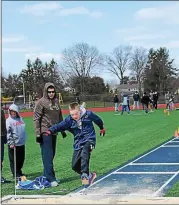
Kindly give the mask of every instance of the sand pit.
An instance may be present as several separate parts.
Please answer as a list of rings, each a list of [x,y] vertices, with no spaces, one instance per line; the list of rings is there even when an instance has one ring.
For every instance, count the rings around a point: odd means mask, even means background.
[[[38,196],[17,196],[17,198],[12,197],[14,196],[4,197],[2,200],[2,204],[179,204],[179,197],[168,197],[170,198],[164,197],[156,197],[152,198],[152,197],[145,198],[133,196],[127,196],[123,197],[115,196],[106,196],[106,197],[99,200],[100,199],[95,199],[95,197],[91,195],[91,199],[90,199],[84,195],[82,196],[71,195],[65,196],[56,196],[52,195],[48,196],[40,195]]]

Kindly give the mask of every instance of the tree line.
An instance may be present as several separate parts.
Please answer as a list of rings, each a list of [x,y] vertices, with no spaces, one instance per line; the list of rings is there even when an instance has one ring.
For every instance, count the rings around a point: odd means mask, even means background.
[[[95,94],[110,93],[110,84],[105,84],[103,78],[100,77],[100,73],[108,71],[111,75],[116,76],[119,80],[119,84],[127,84],[130,80],[136,81],[140,92],[143,84],[145,91],[156,90],[164,93],[168,91],[174,91],[178,88],[179,82],[178,71],[179,71],[175,65],[174,59],[170,59],[168,48],[149,49],[148,51],[142,47],[134,48],[127,46],[121,45],[117,47],[109,54],[101,54],[97,48],[86,43],[79,43],[63,50],[62,54],[62,58],[58,65],[54,58],[49,62],[43,62],[38,57],[33,62],[30,58],[27,61],[26,67],[22,69],[19,75],[13,74],[9,74],[7,77],[1,76],[2,87],[4,91],[4,96],[12,96],[14,97],[22,93],[22,85],[24,85],[26,95],[36,93],[41,96],[42,96],[44,84],[47,82],[53,82],[59,92],[63,93],[65,87],[72,88],[72,92],[74,92],[78,95],[83,94]],[[130,73],[129,77],[125,73]]]

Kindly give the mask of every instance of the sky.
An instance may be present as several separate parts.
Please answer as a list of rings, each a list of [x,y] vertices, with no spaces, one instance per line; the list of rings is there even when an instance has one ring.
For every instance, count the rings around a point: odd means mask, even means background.
[[[73,1],[69,2],[61,1],[2,1],[2,65],[4,74],[14,73],[19,74],[21,70],[25,68],[28,57],[33,60],[38,57],[43,61],[50,61],[53,57],[59,64],[62,57],[62,51],[66,48],[80,42],[85,42],[98,48],[101,53],[111,53],[114,48],[121,45],[130,45],[134,47],[142,47],[149,49],[152,47],[157,48],[164,46],[168,48],[170,52],[170,57],[175,59],[175,64],[179,66],[179,2],[175,1],[116,1]],[[115,76],[104,71],[99,74],[106,82],[118,80]]]

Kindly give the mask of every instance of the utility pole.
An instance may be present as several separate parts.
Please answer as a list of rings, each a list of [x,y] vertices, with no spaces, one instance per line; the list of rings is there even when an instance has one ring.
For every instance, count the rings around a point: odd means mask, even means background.
[[[26,103],[25,95],[25,91],[24,78],[23,80],[23,92],[24,102],[24,106]]]

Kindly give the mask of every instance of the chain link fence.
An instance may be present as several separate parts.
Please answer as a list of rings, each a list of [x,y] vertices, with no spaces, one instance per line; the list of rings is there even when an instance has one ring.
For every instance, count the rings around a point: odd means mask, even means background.
[[[82,102],[86,102],[86,104],[88,108],[107,107],[112,107],[114,106],[113,97],[114,99],[114,94],[112,94],[108,93],[110,94],[92,95],[79,95],[80,104],[82,104]],[[27,96],[26,99],[26,104],[22,103],[24,102],[23,99],[21,99],[17,102],[16,103],[21,111],[32,111],[34,108],[35,102],[29,102],[29,98]],[[68,105],[73,102],[75,102],[77,101],[77,97],[76,95],[72,95],[68,96],[62,94],[62,98],[63,102],[61,104],[62,109],[68,109]],[[165,104],[165,96],[159,94],[158,104]],[[9,107],[13,102],[8,102],[10,103],[3,103],[4,110],[5,110],[7,114],[7,111]],[[178,93],[174,95],[174,103],[179,103],[179,93]],[[131,105],[133,105],[133,93],[129,93],[130,106]],[[122,97],[118,92],[119,101],[122,102]]]
[[[85,102],[86,102],[87,106],[90,107],[113,107],[114,105],[113,101],[114,95],[115,94],[104,94],[100,95],[79,95],[80,103]],[[74,96],[63,96],[62,94],[63,99],[63,103],[62,107],[68,107],[69,103],[77,101],[77,96],[73,95]],[[165,104],[165,97],[164,95],[160,95],[160,92],[159,95],[158,104]],[[179,94],[175,94],[174,97],[174,103],[179,103]],[[133,93],[130,93],[129,95],[130,105],[132,105],[134,101],[133,100]],[[122,97],[119,93],[118,98],[119,96],[119,101],[122,102]]]

